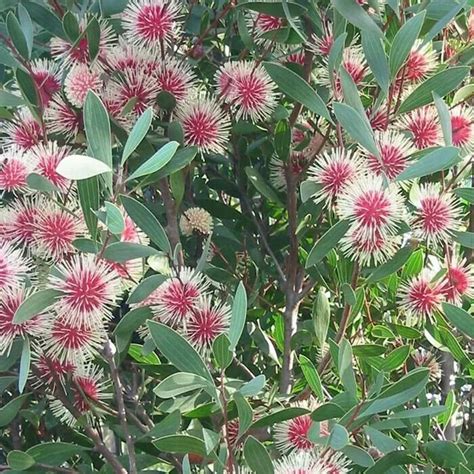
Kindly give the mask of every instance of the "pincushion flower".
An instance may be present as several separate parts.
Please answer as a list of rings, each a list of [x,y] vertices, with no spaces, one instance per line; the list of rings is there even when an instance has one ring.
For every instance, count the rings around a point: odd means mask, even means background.
[[[0,354],[8,354],[14,341],[17,337],[24,338],[27,336],[38,336],[41,332],[41,328],[44,320],[41,314],[36,315],[26,321],[19,323],[14,323],[13,320],[15,313],[19,307],[31,293],[21,288],[15,288],[3,293],[0,302]]]
[[[49,314],[46,320],[45,326],[42,330],[41,337],[38,342],[42,350],[46,355],[55,357],[62,362],[66,362],[77,366],[96,357],[103,346],[106,338],[106,333],[102,324],[95,324],[85,323],[79,320],[71,320],[65,317],[53,314]]]
[[[231,311],[229,306],[225,304],[213,302],[210,297],[202,297],[196,305],[191,310],[188,318],[185,323],[185,335],[188,340],[199,349],[203,349],[211,347],[216,338],[227,330],[229,326],[230,316]]]
[[[226,146],[229,133],[230,122],[227,116],[221,109],[218,103],[213,99],[207,97],[203,98],[197,97],[182,105],[177,112],[177,118],[183,129],[186,144],[197,146],[200,151],[207,153],[222,153]]]
[[[355,258],[360,264],[365,266],[372,265],[376,265],[384,262],[393,257],[401,245],[401,237],[386,234],[377,230],[372,235],[368,236],[363,232],[356,228],[341,240],[341,248],[345,255],[351,259]]]
[[[474,298],[474,268],[472,264],[468,264],[466,259],[462,259],[456,255],[451,257],[446,257],[445,264],[447,270],[444,279],[443,293],[447,301],[454,304],[458,304],[461,303],[463,297]]]
[[[403,75],[403,79],[414,83],[422,81],[424,79],[436,69],[437,63],[437,56],[430,43],[423,46],[422,44],[422,40],[417,40],[409,54],[405,65],[405,69],[399,72],[399,80]]]
[[[71,154],[71,149],[66,146],[61,146],[56,143],[58,142],[50,141],[46,144],[40,144],[31,149],[31,153],[34,158],[36,163],[36,167],[35,171],[49,181],[63,193],[65,193],[69,190],[71,183],[69,180],[58,174],[56,170],[60,162],[67,156]]]
[[[45,386],[54,389],[57,384],[64,385],[68,376],[72,375],[76,369],[76,367],[73,363],[62,361],[53,355],[46,355],[38,344],[33,345],[32,357],[33,373],[35,377],[34,386]]]
[[[310,45],[312,51],[317,55],[325,57],[328,57],[334,42],[334,37],[329,27],[325,29],[327,30],[320,36],[312,35]]]
[[[452,141],[453,145],[461,148],[468,153],[472,153],[474,150],[474,108],[464,105],[460,105],[451,110],[451,115]]]
[[[417,318],[422,318],[430,316],[436,311],[438,311],[444,298],[443,291],[443,285],[435,281],[431,278],[430,272],[425,270],[419,276],[415,277],[405,284],[400,287],[401,307],[406,311],[409,316],[413,316]]]
[[[141,71],[147,74],[155,74],[159,67],[160,63],[158,50],[134,45],[128,43],[121,37],[120,37],[117,45],[115,45],[107,57],[108,68],[112,74],[115,72],[121,73],[129,69],[133,71]]]
[[[403,200],[397,187],[393,185],[386,187],[382,177],[369,174],[352,182],[345,187],[338,199],[338,209],[339,216],[352,222],[351,232],[355,232],[364,240],[396,234],[399,222],[403,220],[405,214]]]
[[[398,123],[399,128],[407,131],[411,134],[414,145],[418,149],[422,149],[438,145],[441,140],[441,129],[436,110],[430,106],[419,108],[402,117]]]
[[[454,231],[458,229],[461,215],[456,198],[451,193],[442,193],[438,184],[431,183],[421,185],[418,192],[413,199],[413,204],[417,207],[411,216],[411,226],[417,237],[428,241],[428,243],[437,244],[449,241]]]
[[[298,452],[296,451],[281,458],[274,462],[274,474],[332,474],[332,471],[327,470],[316,454],[310,451],[306,452]],[[334,471],[335,473],[340,471]]]
[[[77,369],[72,377],[71,390],[73,397],[72,402],[74,409],[78,411],[81,416],[85,416],[89,423],[91,423],[96,413],[92,411],[93,404],[110,398],[110,394],[106,392],[108,384],[104,377],[103,370],[89,362],[88,364],[81,366]],[[55,416],[65,423],[72,426],[76,424],[76,419],[72,413],[68,410],[60,400],[51,399],[50,404],[51,410]]]
[[[362,162],[357,152],[353,152],[340,148],[335,148],[328,152],[324,152],[321,157],[317,157],[315,163],[310,167],[308,175],[310,180],[321,186],[314,196],[315,201],[332,200],[339,196],[344,187],[355,180],[360,176],[363,170]]]
[[[68,261],[64,261],[56,267],[61,277],[54,275],[50,275],[50,287],[58,290],[64,293],[56,301],[54,307],[57,312],[66,322],[71,323],[95,326],[111,316],[110,308],[114,305],[120,291],[120,286],[118,276],[106,262],[94,260],[93,256],[75,256]]]
[[[5,135],[2,139],[3,146],[21,150],[28,150],[37,145],[43,140],[43,131],[41,126],[28,109],[20,109],[13,117],[12,121],[3,123],[2,130]]]
[[[341,451],[335,452],[331,450],[321,455],[319,459],[322,466],[322,474],[344,474],[349,472],[348,466],[350,463],[348,459],[344,455]]]
[[[381,108],[373,111],[370,108],[367,113],[371,127],[376,131],[386,131],[388,127],[388,121],[387,110]]]
[[[408,162],[407,158],[411,155],[416,152],[416,150],[409,139],[397,131],[392,130],[384,132],[377,132],[375,136],[376,144],[380,154],[380,158],[366,152],[369,169],[377,175],[384,175],[391,180],[395,179],[400,173],[406,169]]]
[[[131,125],[135,117],[141,115],[146,109],[155,105],[156,97],[159,91],[159,85],[156,78],[147,74],[141,70],[126,69],[120,76],[115,77],[109,81],[106,89],[105,104],[112,116],[127,126]]]
[[[164,322],[173,325],[181,325],[190,315],[192,310],[196,308],[208,287],[208,283],[203,275],[196,273],[191,268],[182,268],[177,275],[170,278],[163,283],[158,289],[156,300],[152,306],[152,310],[157,317]]]
[[[45,258],[50,258],[55,261],[60,261],[61,259],[74,251],[73,241],[83,235],[85,226],[82,220],[78,215],[77,209],[72,209],[68,212],[53,203],[49,203],[40,209],[35,224],[36,230],[34,236],[35,243],[39,254]]]
[[[30,153],[26,153],[18,149],[11,148],[0,156],[0,189],[9,192],[25,192],[27,188],[27,181],[28,175],[34,171],[37,164],[35,157]]]
[[[82,115],[67,104],[60,94],[56,94],[51,101],[49,106],[45,113],[46,126],[49,133],[62,135],[67,139],[73,139],[83,127],[83,122]]]
[[[83,34],[91,18],[85,18],[82,20],[78,21],[81,38],[77,41],[70,42],[54,36],[51,40],[51,53],[54,59],[60,61],[67,67],[77,64],[90,64],[89,42],[87,34]],[[113,45],[116,41],[116,37],[112,26],[103,20],[98,20],[99,28],[99,34],[98,51],[94,66],[102,68],[106,61],[109,53]]]
[[[0,210],[0,226],[1,230],[0,235],[2,239],[13,242],[22,246],[26,246],[31,250],[35,237],[36,224],[40,210],[45,203],[38,195],[34,199],[26,198],[13,201],[6,207]]]
[[[180,3],[175,0],[131,0],[122,14],[122,24],[127,38],[131,43],[148,47],[161,47],[170,43],[179,31],[179,26],[177,22],[179,18],[180,8]]]
[[[83,106],[89,91],[98,92],[102,85],[102,81],[98,72],[90,68],[85,64],[77,64],[72,67],[65,79],[64,88],[66,96],[71,104],[79,108]]]
[[[61,71],[59,65],[51,60],[43,59],[37,59],[31,62],[31,74],[40,95],[41,103],[44,108],[48,106],[54,94],[60,91],[61,87]]]
[[[430,380],[435,381],[439,380],[442,376],[442,372],[441,367],[435,356],[431,352],[426,350],[422,348],[418,348],[412,355],[412,359],[415,367],[425,367],[429,369],[429,376]]]
[[[160,91],[165,91],[172,95],[178,103],[183,101],[188,98],[194,82],[196,78],[188,63],[172,58],[166,58],[155,74],[156,74]]]
[[[284,27],[286,23],[284,19],[279,17],[264,13],[257,13],[259,14],[252,15],[249,24],[249,29],[251,33],[255,35],[257,42],[260,44],[270,43],[272,36],[271,32],[273,32]]]
[[[15,248],[11,243],[5,242],[0,243],[0,296],[6,291],[12,290],[21,286],[26,276],[29,272],[31,268],[31,262],[27,259],[23,257],[21,251]]]
[[[191,236],[195,232],[199,235],[205,236],[211,234],[213,227],[213,220],[211,215],[204,209],[198,207],[194,207],[185,211],[181,217],[180,222],[180,228],[182,232],[185,236]]]

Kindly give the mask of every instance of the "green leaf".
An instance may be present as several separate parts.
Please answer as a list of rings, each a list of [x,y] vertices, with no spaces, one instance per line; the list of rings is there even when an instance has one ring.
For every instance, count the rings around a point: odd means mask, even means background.
[[[178,370],[195,374],[200,376],[208,380],[213,383],[212,377],[205,363],[193,347],[180,335],[177,332],[165,325],[154,321],[148,321],[147,323],[153,340],[156,346],[159,350]]]
[[[201,376],[195,374],[182,372],[178,372],[169,376],[159,383],[152,391],[159,397],[164,399],[171,398],[199,389],[205,389],[209,387],[209,381]]]
[[[399,113],[405,113],[430,103],[433,101],[433,92],[442,98],[457,88],[467,75],[470,69],[468,66],[459,66],[457,67],[451,67],[440,72],[431,77],[418,86],[402,103],[398,112]]]
[[[14,13],[10,11],[7,16],[6,20],[6,24],[9,36],[15,48],[22,58],[26,60],[30,59],[30,52],[27,41],[20,24]]]
[[[446,317],[454,326],[471,339],[474,339],[474,317],[467,312],[463,309],[455,306],[449,303],[443,302],[442,305],[443,311]]]
[[[118,352],[123,352],[126,348],[134,332],[148,320],[153,318],[153,315],[149,307],[137,307],[125,314],[120,320],[115,328],[113,333],[116,339]]]
[[[394,451],[389,453],[380,459],[371,467],[365,471],[365,474],[385,474],[389,472],[390,468],[395,466],[413,464],[418,464],[418,460],[415,458],[409,455],[404,451]]]
[[[323,347],[326,340],[329,326],[330,318],[330,305],[329,300],[326,294],[326,290],[324,287],[320,287],[317,295],[314,301],[312,312],[312,316],[313,326],[316,338],[319,344],[319,347]]]
[[[133,221],[150,239],[154,243],[163,251],[171,255],[171,245],[164,229],[157,219],[149,209],[139,202],[132,198],[121,195],[120,199],[127,213]]]
[[[372,128],[370,126],[361,114],[353,108],[345,104],[339,103],[334,103],[333,106],[337,119],[341,125],[354,140],[365,148],[371,153],[376,156],[379,156],[379,151],[376,145]]]
[[[350,445],[342,449],[342,453],[346,456],[355,464],[359,466],[366,467],[370,467],[374,465],[374,460],[365,450],[355,446]]]
[[[457,231],[453,232],[455,240],[462,246],[468,248],[473,249],[474,247],[474,233],[472,232],[460,232]]]
[[[448,469],[455,468],[460,464],[465,464],[466,460],[460,448],[455,443],[448,441],[435,440],[424,444],[423,448],[430,460],[436,465]]]
[[[380,280],[390,275],[394,274],[403,267],[403,266],[408,260],[413,252],[413,248],[410,245],[403,247],[399,250],[396,253],[392,258],[380,266],[375,269],[369,276],[366,283],[372,283]]]
[[[453,7],[431,27],[429,31],[425,34],[423,44],[424,45],[431,41],[439,33],[449,24],[458,13],[466,4],[466,0],[459,3],[455,2],[449,3],[453,4]]]
[[[370,124],[367,118],[364,107],[360,98],[358,89],[351,76],[344,67],[340,67],[339,74],[345,103],[350,106],[359,113],[360,117],[365,121],[368,127],[370,127]]]
[[[345,410],[341,408],[341,407],[334,403],[326,403],[321,405],[317,408],[311,413],[311,417],[313,420],[318,422],[323,421],[330,419],[342,417],[345,413]]]
[[[186,147],[178,150],[172,158],[161,170],[145,179],[142,183],[142,185],[151,182],[155,182],[163,178],[173,174],[178,171],[182,169],[192,162],[197,153],[197,147]]]
[[[245,324],[247,312],[247,297],[244,285],[241,281],[237,287],[232,306],[232,313],[229,331],[230,351],[234,351],[239,341]]]
[[[383,362],[380,367],[380,371],[390,372],[397,369],[402,366],[410,354],[411,348],[408,344],[395,349],[386,356]]]
[[[361,358],[372,357],[376,357],[381,355],[386,352],[386,347],[381,345],[375,344],[360,344],[352,346],[352,349],[355,356]]]
[[[311,250],[306,261],[305,268],[308,268],[315,265],[325,257],[337,244],[344,236],[350,227],[350,222],[346,220],[341,220],[328,230],[315,244]]]
[[[463,102],[467,101],[470,98],[474,96],[474,84],[469,84],[462,87],[457,90],[456,91],[453,98],[452,105],[456,105]]]
[[[74,14],[68,11],[64,14],[62,23],[64,32],[68,38],[70,42],[74,43],[78,39],[81,34],[79,24]]]
[[[70,443],[54,441],[55,442],[43,442],[30,448],[26,451],[28,455],[32,456],[37,463],[45,463],[52,466],[57,466],[62,464],[74,456],[83,452],[84,448],[80,446]]]
[[[362,45],[364,54],[375,79],[383,91],[387,93],[390,83],[390,76],[389,67],[382,40],[379,35],[371,31],[362,31]]]
[[[251,397],[257,395],[264,387],[266,383],[266,378],[264,374],[260,374],[248,382],[243,385],[239,390],[242,395],[246,397]]]
[[[272,426],[276,423],[278,423],[295,418],[299,416],[307,414],[308,410],[304,408],[298,407],[291,407],[277,410],[273,413],[263,416],[253,423],[251,427],[252,429],[256,428],[260,428],[268,426]]]
[[[15,73],[16,81],[21,92],[23,96],[30,105],[39,106],[39,99],[34,81],[30,75],[22,69],[18,68]]]
[[[347,392],[355,396],[357,392],[357,385],[353,368],[353,361],[352,348],[350,344],[344,337],[339,343],[338,366],[338,371],[342,382]]]
[[[26,399],[31,394],[23,394],[12,400],[7,403],[0,408],[0,427],[8,425],[16,416],[18,412],[23,405]]]
[[[63,30],[62,24],[59,18],[50,10],[46,8],[42,5],[29,1],[22,0],[22,2],[25,6],[34,22],[39,25],[47,31],[67,41],[67,38]]]
[[[329,77],[334,77],[334,73],[338,71],[340,67],[343,57],[343,53],[347,36],[347,33],[344,32],[339,35],[334,41],[329,53],[328,60],[328,66],[327,66],[329,73]]]
[[[27,184],[29,188],[37,191],[49,193],[55,193],[55,192],[59,193],[62,191],[57,187],[50,181],[42,176],[36,173],[30,173],[27,177]]]
[[[58,165],[56,170],[58,174],[70,180],[83,180],[106,173],[111,173],[112,169],[103,162],[95,158],[84,155],[69,155],[64,158],[61,161]]]
[[[107,111],[99,97],[94,92],[89,91],[85,100],[83,116],[84,116],[84,124],[89,148],[94,158],[101,161],[107,166],[109,170],[113,170],[111,134],[109,117]],[[112,172],[110,171],[105,178],[107,187],[111,192],[112,188]]]
[[[455,147],[443,147],[436,150],[411,163],[404,171],[397,176],[395,180],[398,181],[410,180],[416,178],[427,176],[439,171],[447,169],[453,166],[459,162],[458,152],[460,151]]]
[[[286,14],[281,2],[255,1],[249,1],[245,2],[239,2],[236,7],[240,9],[250,10],[282,18],[286,18]],[[287,2],[288,7],[289,11],[292,16],[297,16],[301,15],[305,13],[305,9],[300,5],[294,2]]]
[[[420,368],[412,371],[395,383],[393,384],[372,401],[367,402],[366,408],[362,410],[359,418],[371,415],[389,410],[401,405],[414,398],[424,389],[428,381],[429,371],[427,368]]]
[[[474,188],[457,188],[453,190],[453,193],[472,204],[473,202],[474,204]]]
[[[15,374],[14,376],[0,376],[0,393],[2,393],[11,385],[15,382],[16,382],[18,378]]]
[[[331,0],[331,3],[338,12],[349,22],[358,28],[362,31],[368,31],[380,38],[384,36],[381,30],[367,13],[359,4],[352,0]]]
[[[86,31],[89,59],[90,62],[94,62],[99,52],[100,48],[100,38],[101,32],[100,25],[96,17],[92,17],[88,23]]]
[[[128,181],[144,176],[149,175],[156,172],[164,167],[173,157],[177,150],[179,146],[178,142],[171,141],[158,150],[157,152],[128,177],[126,181]]]
[[[398,72],[405,62],[414,44],[420,33],[425,17],[426,11],[422,11],[410,19],[400,28],[394,38],[390,52],[389,59],[391,78],[395,78]]]
[[[80,205],[91,237],[95,240],[97,235],[97,217],[94,211],[98,209],[100,205],[99,186],[98,177],[93,177],[88,179],[79,181],[77,183]]]
[[[131,305],[142,302],[144,300],[154,292],[167,278],[166,276],[162,275],[153,275],[146,278],[139,283],[134,289],[127,300],[127,304]]]
[[[0,90],[0,106],[5,107],[17,107],[25,104],[25,102],[23,98],[19,96],[10,93],[3,90]]]
[[[344,296],[344,300],[345,304],[347,304],[351,306],[355,305],[357,301],[356,294],[350,284],[346,283],[344,283],[341,287]]]
[[[291,129],[287,120],[280,120],[275,127],[274,136],[274,140],[275,150],[279,158],[283,161],[287,161],[289,156],[291,141]]]
[[[229,339],[226,334],[221,334],[214,340],[212,348],[215,360],[220,368],[223,369],[227,368],[231,363],[233,359],[233,354],[230,349],[230,343]]]
[[[130,156],[136,149],[140,144],[145,137],[151,125],[153,118],[153,109],[150,107],[139,117],[131,131],[123,150],[121,162],[122,166]]]
[[[19,375],[18,382],[18,390],[20,394],[22,394],[26,385],[27,380],[29,375],[31,359],[31,355],[30,342],[28,337],[25,337],[23,341],[23,346],[20,361]]]
[[[318,373],[315,367],[311,361],[305,355],[300,355],[298,359],[301,369],[306,380],[311,389],[317,396],[321,402],[324,401],[324,395],[320,378]]]
[[[19,324],[27,321],[35,316],[40,314],[55,303],[57,298],[64,294],[61,291],[53,289],[44,289],[36,292],[27,297],[17,309],[13,318],[13,324]]]
[[[452,130],[451,119],[448,107],[441,97],[440,97],[435,93],[433,93],[434,102],[437,109],[443,134],[444,140],[446,146],[452,146]]]
[[[121,234],[125,227],[125,222],[122,213],[119,208],[112,203],[105,200],[106,216],[105,223],[110,232],[114,234]]]
[[[239,420],[239,426],[238,439],[248,430],[252,423],[253,418],[253,414],[251,406],[238,390],[233,396],[237,409]]]
[[[203,457],[206,457],[206,451],[204,441],[194,436],[184,435],[168,435],[170,436],[165,436],[153,442],[153,443],[160,451],[183,454],[187,453],[192,454],[196,454]]]
[[[122,263],[127,261],[141,258],[145,258],[150,256],[159,254],[159,251],[151,247],[131,242],[115,242],[109,245],[108,245],[104,252],[103,257],[108,260],[114,262]]]
[[[181,415],[179,410],[175,410],[166,416],[163,420],[158,423],[146,433],[143,436],[143,438],[151,437],[156,438],[161,438],[165,436],[172,435],[179,431],[181,424]]]
[[[407,410],[400,411],[390,415],[390,419],[405,419],[418,418],[422,416],[436,416],[446,411],[446,406],[432,406],[430,407],[426,407],[418,408]]]
[[[30,58],[33,46],[34,32],[34,28],[29,14],[24,5],[20,4],[18,6],[18,15],[21,28],[25,38],[27,44],[28,52]]]
[[[260,174],[255,168],[249,167],[245,167],[245,171],[247,176],[249,180],[256,189],[265,197],[271,201],[274,202],[283,207],[283,204],[274,190],[268,185]]]
[[[35,459],[28,454],[24,452],[17,450],[13,450],[8,453],[7,458],[7,463],[10,468],[14,470],[20,471],[24,471],[30,468],[35,464]]]
[[[329,436],[328,443],[331,448],[335,450],[340,450],[346,446],[349,442],[349,435],[345,427],[338,424],[335,424],[332,429]]]
[[[286,67],[276,63],[270,62],[263,62],[263,66],[272,79],[278,86],[282,92],[292,99],[301,104],[314,113],[321,116],[332,123],[328,109],[323,101],[307,82],[297,74]]]
[[[246,441],[244,447],[244,453],[245,459],[249,467],[255,472],[259,474],[273,474],[274,470],[272,462],[268,453],[263,444],[256,439],[252,436],[249,436]]]

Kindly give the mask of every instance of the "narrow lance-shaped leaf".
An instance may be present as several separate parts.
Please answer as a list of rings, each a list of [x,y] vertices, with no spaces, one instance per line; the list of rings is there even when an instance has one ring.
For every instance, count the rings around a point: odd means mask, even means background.
[[[247,297],[244,285],[241,281],[238,286],[235,294],[233,303],[232,308],[232,314],[229,331],[230,349],[233,351],[237,345],[238,341],[239,341],[245,324],[247,311]]]
[[[20,394],[23,393],[29,374],[30,369],[31,357],[30,341],[28,337],[26,337],[23,342],[22,355],[21,353],[20,364],[18,383],[18,390]]]
[[[438,113],[445,143],[446,146],[452,146],[452,130],[451,119],[448,106],[441,97],[437,94],[433,93],[434,102],[437,109]]]
[[[303,355],[299,355],[299,362],[304,376],[308,384],[311,389],[317,396],[320,401],[324,401],[324,395],[320,378],[316,369],[312,362],[308,358]]]
[[[446,302],[442,304],[443,311],[447,319],[457,328],[470,338],[474,340],[474,317],[467,312],[463,309],[452,304]]]
[[[122,154],[121,165],[123,165],[130,156],[136,149],[140,144],[145,137],[151,125],[153,117],[153,108],[148,108],[139,118],[132,129],[126,143]]]
[[[284,66],[271,62],[264,62],[263,66],[274,82],[279,86],[280,90],[294,100],[300,103],[311,111],[325,118],[331,123],[333,123],[328,110],[323,101],[307,82],[297,74]]]
[[[397,33],[393,41],[389,59],[391,78],[395,77],[407,58],[421,30],[425,16],[425,11],[423,11],[413,17],[404,24]]]
[[[168,143],[161,148],[150,158],[128,177],[127,181],[139,178],[139,177],[149,175],[156,172],[165,166],[173,157],[179,147],[179,143],[174,141]]]
[[[370,68],[377,82],[383,91],[387,93],[390,83],[390,76],[389,67],[382,40],[379,36],[369,31],[362,31],[362,45],[364,53]]]
[[[122,263],[131,260],[143,258],[159,254],[159,251],[152,247],[131,242],[114,242],[106,247],[103,256],[106,259],[113,262]]]
[[[261,474],[273,474],[274,470],[272,462],[268,453],[263,444],[256,439],[251,435],[246,441],[244,447],[244,453],[245,459],[250,468],[255,472]]]
[[[366,11],[356,2],[352,0],[331,0],[332,4],[337,11],[352,24],[362,31],[369,31],[379,37],[383,37],[383,33]]]
[[[17,309],[13,318],[13,323],[18,324],[22,323],[41,313],[55,303],[57,298],[63,294],[61,291],[52,289],[44,289],[36,292],[27,297]]]
[[[24,34],[21,26],[18,20],[15,16],[13,12],[10,11],[7,16],[6,20],[6,24],[9,36],[15,48],[22,57],[27,60],[29,59],[30,53],[28,45],[27,40]]]
[[[110,173],[112,170],[109,166],[102,161],[86,155],[68,155],[60,161],[56,170],[58,174],[70,180],[83,180],[106,173]]]

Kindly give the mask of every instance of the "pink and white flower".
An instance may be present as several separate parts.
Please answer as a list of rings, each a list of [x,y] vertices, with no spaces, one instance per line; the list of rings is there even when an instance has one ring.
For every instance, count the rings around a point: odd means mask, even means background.
[[[472,153],[474,150],[474,109],[466,105],[461,105],[454,108],[451,112],[452,141],[454,146],[460,147],[468,153]]]
[[[37,163],[35,157],[30,153],[26,152],[26,153],[19,149],[10,148],[8,151],[0,155],[0,189],[9,192],[18,192],[25,191],[27,187],[27,176],[34,171]]]
[[[180,3],[175,0],[131,0],[128,4],[122,15],[122,25],[125,31],[125,34],[130,43],[137,45],[149,47],[161,47],[170,43],[179,31],[178,21],[180,12]]]
[[[423,46],[422,45],[422,40],[417,40],[407,59],[403,75],[405,80],[413,83],[420,82],[433,72],[437,65],[437,54],[432,48],[430,42]],[[401,78],[401,71],[399,75]]]
[[[49,133],[61,135],[70,140],[75,138],[80,130],[83,128],[83,123],[82,114],[75,110],[63,99],[61,95],[56,94],[51,101],[49,106],[45,114],[46,125]]]
[[[188,98],[192,88],[195,77],[188,63],[182,60],[180,61],[174,58],[167,58],[160,66],[156,73],[160,92],[164,91],[172,95],[175,99],[177,103],[181,103]]]
[[[296,451],[281,458],[274,462],[274,474],[329,474],[329,471],[324,470],[324,468],[319,458],[311,451],[303,452]]]
[[[12,290],[21,286],[26,276],[30,270],[30,261],[22,256],[21,251],[17,249],[10,243],[5,242],[0,244],[0,294],[2,294],[6,291]]]
[[[384,175],[391,180],[395,179],[400,173],[406,169],[408,162],[408,157],[417,151],[416,150],[409,139],[397,131],[392,130],[384,132],[377,132],[375,136],[376,144],[380,154],[380,158],[366,152],[369,169],[377,175]]]
[[[351,152],[345,149],[339,148],[335,148],[328,152],[324,152],[322,156],[317,158],[314,164],[309,170],[309,179],[320,186],[314,197],[316,201],[327,200],[334,201],[340,194],[345,186],[355,181],[363,173],[363,166],[362,161],[357,152]]]
[[[433,183],[430,183],[421,185],[417,194],[413,200],[416,209],[411,217],[411,225],[417,237],[428,241],[429,243],[438,244],[442,242],[449,242],[452,236],[453,231],[458,230],[461,215],[459,207],[455,197],[449,193],[443,193],[438,185]]]
[[[1,209],[0,214],[0,235],[2,240],[10,241],[14,243],[31,249],[35,239],[36,223],[38,219],[39,211],[45,203],[39,196],[34,199],[27,198],[14,200],[6,207]]]
[[[219,105],[213,98],[198,98],[190,100],[177,110],[177,118],[183,128],[185,143],[189,145],[197,146],[200,151],[207,153],[223,153],[229,136],[230,122],[227,115],[222,111]]]
[[[449,303],[458,304],[461,302],[463,297],[474,298],[474,267],[467,263],[466,259],[462,259],[457,256],[453,256],[450,258],[446,257],[445,263],[447,270],[444,279],[444,283],[443,292],[446,299]]]
[[[4,122],[2,130],[5,135],[2,139],[4,147],[10,147],[24,151],[28,150],[42,142],[43,138],[43,131],[41,126],[28,109],[20,109],[14,116],[11,122]]]
[[[436,111],[433,107],[427,106],[428,107],[419,108],[402,117],[398,124],[400,129],[410,132],[414,144],[417,149],[422,149],[434,146],[439,145],[441,141],[441,129]]]
[[[59,264],[56,268],[61,276],[50,275],[50,287],[63,293],[56,301],[54,307],[60,317],[64,318],[66,323],[81,324],[85,326],[96,326],[104,320],[110,318],[111,314],[110,308],[114,305],[120,292],[120,284],[118,276],[106,262],[94,260],[93,256],[74,256],[70,261]]]
[[[98,72],[92,69],[86,64],[77,64],[72,67],[65,79],[64,88],[66,96],[71,104],[80,109],[84,104],[89,91],[98,92],[102,86],[102,81]]]
[[[54,94],[60,91],[61,87],[61,73],[59,65],[52,61],[45,59],[37,59],[31,62],[31,71],[32,77],[35,83],[40,96],[42,106],[46,108],[49,104]]]
[[[284,162],[275,156],[272,159],[270,163],[270,182],[277,190],[284,190],[287,186],[287,173],[290,173],[293,179],[299,180],[306,169],[309,160],[303,152],[291,152],[288,162]]]
[[[230,315],[231,311],[229,306],[225,304],[221,304],[214,302],[208,297],[203,297],[192,309],[185,323],[185,334],[187,339],[194,345],[200,349],[210,348],[217,337],[225,332],[229,328]]]

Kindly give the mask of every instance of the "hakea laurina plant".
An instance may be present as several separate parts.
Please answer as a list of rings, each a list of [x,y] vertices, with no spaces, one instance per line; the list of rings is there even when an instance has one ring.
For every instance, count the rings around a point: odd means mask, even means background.
[[[85,473],[192,472],[279,474],[333,474],[351,472],[473,472],[472,436],[474,249],[473,174],[474,130],[473,85],[470,81],[474,34],[472,3],[455,1],[303,0],[285,1],[177,0],[21,1],[0,4],[0,194],[0,471]]]

